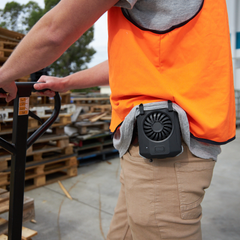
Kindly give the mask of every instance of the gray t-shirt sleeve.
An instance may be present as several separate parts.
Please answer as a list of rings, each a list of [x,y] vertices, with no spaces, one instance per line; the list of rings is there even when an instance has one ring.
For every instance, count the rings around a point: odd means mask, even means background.
[[[115,5],[116,7],[120,7],[128,9],[132,9],[135,4],[137,1],[138,0],[119,0]]]

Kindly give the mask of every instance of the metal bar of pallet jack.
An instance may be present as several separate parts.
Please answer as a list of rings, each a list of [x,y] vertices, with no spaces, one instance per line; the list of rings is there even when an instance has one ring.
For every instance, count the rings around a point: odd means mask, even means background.
[[[55,105],[54,110],[50,118],[39,128],[28,138],[26,146],[27,146],[27,149],[48,129],[54,122],[57,118],[61,108],[61,102],[60,97],[58,93],[57,92],[54,98],[55,100]]]
[[[10,198],[9,211],[8,234],[8,240],[21,240],[22,230],[23,205],[24,197],[25,174],[26,158],[26,152],[27,148],[31,146],[51,125],[56,119],[60,111],[61,105],[60,95],[56,92],[55,99],[55,106],[54,111],[51,117],[37,130],[34,133],[29,139],[27,139],[28,131],[28,110],[26,114],[19,114],[19,107],[20,109],[19,99],[22,98],[29,97],[34,89],[33,88],[34,82],[27,82],[25,83],[17,83],[18,89],[18,93],[16,98],[14,101],[13,129],[12,140],[13,144],[9,143],[0,137],[0,145],[4,147],[8,151],[12,153],[11,165],[10,186]],[[0,89],[0,93],[7,93],[2,89]]]
[[[16,152],[12,155],[11,162],[10,187],[10,203],[9,212],[8,239],[10,240],[21,239],[22,231],[23,204],[24,198],[25,174],[26,150],[27,135],[28,125],[28,112],[24,115],[20,115],[18,109],[20,105],[19,103],[20,99],[28,97],[31,95],[32,86],[27,86],[18,88],[17,98],[14,101],[13,126],[12,141],[15,146]]]
[[[16,150],[14,145],[10,143],[5,140],[0,138],[0,147],[1,145],[4,149],[13,154],[13,152],[14,154]]]
[[[11,162],[10,188],[10,201],[9,214],[8,239],[10,240],[21,239],[22,231],[23,204],[24,198],[25,173],[26,148],[27,137],[28,119],[28,115],[18,116],[18,111],[14,111],[13,130],[13,138],[12,140],[16,148],[16,152],[12,155]],[[19,99],[18,95],[14,103],[14,109],[17,109]]]

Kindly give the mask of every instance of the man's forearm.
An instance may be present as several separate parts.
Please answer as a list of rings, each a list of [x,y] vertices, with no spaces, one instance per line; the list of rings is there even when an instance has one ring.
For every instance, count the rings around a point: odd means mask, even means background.
[[[55,93],[53,92],[65,92],[69,90],[76,89],[81,89],[88,88],[96,86],[108,85],[109,83],[109,72],[108,61],[105,61],[89,69],[83,70],[63,78],[59,78],[48,76],[43,76],[39,79],[38,84],[35,84],[34,87],[37,90],[46,89],[50,89],[53,91],[45,91],[44,94],[45,95],[52,97]]]
[[[66,77],[66,87],[68,90],[75,89],[80,89],[92,87],[97,86],[109,85],[109,72],[108,61],[105,61],[101,63],[89,69],[88,69],[78,72]]]

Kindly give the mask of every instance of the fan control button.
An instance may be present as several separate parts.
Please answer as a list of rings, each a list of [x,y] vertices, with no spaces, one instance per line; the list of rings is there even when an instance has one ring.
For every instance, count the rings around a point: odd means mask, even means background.
[[[163,146],[157,146],[159,147],[155,147],[155,152],[160,153],[165,152],[165,147]]]

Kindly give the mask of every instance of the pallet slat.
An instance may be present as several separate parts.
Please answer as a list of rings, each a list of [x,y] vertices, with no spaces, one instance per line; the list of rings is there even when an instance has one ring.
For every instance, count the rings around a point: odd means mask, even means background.
[[[31,240],[32,238],[33,237],[37,235],[37,231],[29,229],[30,228],[22,227],[22,240]],[[0,235],[0,240],[8,240],[8,236],[4,234]],[[6,222],[8,223],[7,220]]]
[[[45,134],[34,143],[27,151],[27,156],[32,156],[38,154],[44,153],[52,151],[56,151],[64,149],[69,147],[69,138],[66,134],[62,135],[50,134]],[[10,154],[5,150],[0,148],[0,163],[6,160],[10,160],[11,158],[11,154]],[[0,169],[2,170],[3,168],[0,164]],[[10,143],[10,139],[5,139],[8,140],[9,140]]]
[[[57,157],[44,158],[41,160],[29,162],[26,163],[25,180],[25,191],[32,189],[49,184],[48,177],[55,182],[63,178],[61,177],[67,178],[77,176],[77,172],[78,162],[75,154],[68,155],[62,154],[56,158]],[[5,175],[5,180],[0,182],[0,187],[8,187],[10,184],[10,169],[8,169],[0,173],[1,176]],[[60,177],[56,176],[59,175]],[[1,205],[0,208],[1,211]]]

